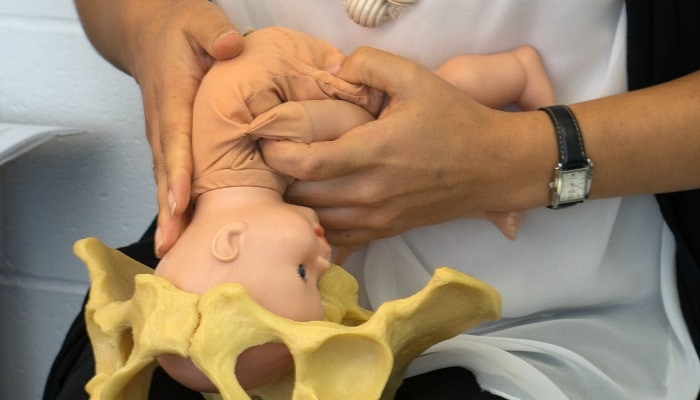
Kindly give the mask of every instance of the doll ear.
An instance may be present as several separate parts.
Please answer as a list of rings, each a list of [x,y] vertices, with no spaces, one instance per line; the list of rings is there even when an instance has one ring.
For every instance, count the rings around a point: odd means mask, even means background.
[[[212,251],[215,257],[221,261],[226,262],[234,261],[239,254],[241,237],[248,226],[242,222],[232,222],[224,225],[216,234],[213,240],[212,247]]]

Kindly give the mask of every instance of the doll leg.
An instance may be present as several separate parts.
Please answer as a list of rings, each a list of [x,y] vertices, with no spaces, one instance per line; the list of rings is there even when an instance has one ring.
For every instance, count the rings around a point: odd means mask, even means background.
[[[308,143],[333,140],[338,138],[348,131],[359,125],[374,120],[374,116],[361,107],[347,101],[331,99],[315,100],[291,101],[280,104],[259,115],[252,123],[248,133],[252,137],[279,140],[290,140],[303,143]]]
[[[526,82],[525,87],[516,103],[524,110],[535,110],[541,107],[549,106],[555,103],[555,95],[550,81],[536,49],[531,46],[523,46],[516,49],[511,52],[514,56],[520,60],[526,72]]]
[[[536,50],[530,46],[522,46],[512,51],[483,55],[463,55],[452,58],[436,69],[436,73],[486,106],[499,109],[514,102],[523,109],[530,110],[555,103],[553,90]]]
[[[538,53],[532,46],[522,46],[512,51],[483,55],[463,55],[452,58],[435,70],[437,74],[484,105],[498,109],[514,103],[524,110],[532,110],[555,103],[554,92]],[[485,217],[495,225],[509,240],[515,240],[523,216],[522,212],[487,212]]]
[[[364,109],[352,103],[340,100],[327,99],[325,100],[308,100],[299,102],[303,107],[310,119],[312,124],[313,132],[312,141],[330,141],[338,138],[348,131],[360,125],[375,119],[372,115]]]

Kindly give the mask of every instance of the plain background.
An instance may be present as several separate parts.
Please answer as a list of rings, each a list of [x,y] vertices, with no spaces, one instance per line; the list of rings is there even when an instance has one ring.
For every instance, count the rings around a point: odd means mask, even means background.
[[[85,134],[57,138],[0,167],[0,348],[0,399],[39,400],[52,361],[61,344],[64,334],[80,308],[87,286],[87,274],[83,265],[72,254],[72,244],[82,237],[95,236],[113,248],[136,241],[149,225],[156,213],[155,192],[150,151],[145,137],[139,88],[132,78],[118,71],[99,56],[85,37],[72,0],[2,0],[0,4],[0,122],[7,123],[69,127],[84,130]]]

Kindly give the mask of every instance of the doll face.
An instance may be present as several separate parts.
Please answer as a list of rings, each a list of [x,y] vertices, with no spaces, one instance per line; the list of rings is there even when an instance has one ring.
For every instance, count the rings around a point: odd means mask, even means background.
[[[330,247],[324,237],[324,232],[314,211],[308,208],[283,203],[271,206],[261,205],[245,220],[247,227],[240,240],[240,254],[238,258],[238,277],[254,299],[267,309],[279,315],[299,321],[318,320],[323,319],[323,310],[317,282],[330,265]]]

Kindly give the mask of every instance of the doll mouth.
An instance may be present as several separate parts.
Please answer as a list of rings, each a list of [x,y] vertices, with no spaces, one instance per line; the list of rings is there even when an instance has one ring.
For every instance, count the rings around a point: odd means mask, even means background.
[[[326,239],[325,238],[325,231],[323,227],[319,225],[315,228],[315,230],[314,231],[318,237]]]

